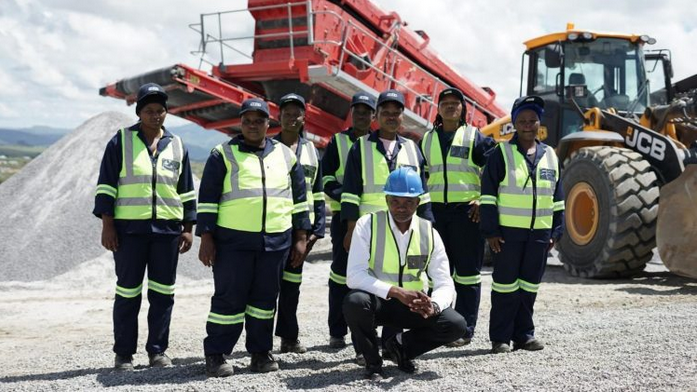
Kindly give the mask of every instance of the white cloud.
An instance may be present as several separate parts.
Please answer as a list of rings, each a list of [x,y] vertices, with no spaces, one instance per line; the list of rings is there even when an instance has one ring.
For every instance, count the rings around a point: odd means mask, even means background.
[[[133,115],[133,107],[127,107],[124,102],[98,96],[98,88],[122,78],[178,63],[198,66],[198,60],[188,53],[197,48],[199,37],[187,25],[199,22],[200,13],[204,13],[246,8],[247,0],[226,0],[204,1],[191,0],[165,1],[103,0],[96,2],[77,0],[3,0],[0,17],[0,126],[50,125],[60,127],[75,127],[91,116],[106,110],[117,110]],[[659,40],[656,46],[672,50],[676,78],[693,75],[697,54],[692,48],[697,40],[697,9],[691,0],[660,2],[646,0],[626,1],[589,0],[584,3],[552,0],[518,3],[507,0],[445,0],[426,2],[395,0],[374,0],[386,11],[396,10],[412,30],[425,30],[431,38],[430,45],[443,59],[476,84],[493,88],[502,107],[508,108],[519,91],[520,63],[524,40],[547,33],[565,30],[566,22],[574,22],[578,28],[606,31],[632,32],[651,35]],[[245,12],[243,21],[226,22],[226,28],[237,31],[253,26]]]

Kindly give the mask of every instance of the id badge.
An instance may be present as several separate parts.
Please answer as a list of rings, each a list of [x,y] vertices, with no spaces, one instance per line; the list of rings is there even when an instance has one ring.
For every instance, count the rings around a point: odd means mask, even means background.
[[[411,256],[407,256],[407,265],[409,269],[417,269],[421,271],[425,268],[425,265],[427,260],[427,256],[425,255],[409,255]]]
[[[314,178],[317,168],[311,165],[302,165],[303,167],[304,174],[306,178],[310,178],[310,179]]]
[[[450,155],[453,157],[465,159],[468,157],[469,153],[469,147],[461,146],[451,146]]]

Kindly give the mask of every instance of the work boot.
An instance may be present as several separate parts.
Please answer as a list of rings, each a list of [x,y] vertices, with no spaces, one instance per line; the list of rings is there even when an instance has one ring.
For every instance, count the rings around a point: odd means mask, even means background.
[[[446,347],[462,347],[471,343],[471,338],[460,338],[452,342],[445,344]]]
[[[527,341],[523,343],[514,342],[513,348],[513,352],[514,351],[521,349],[528,351],[536,351],[543,350],[544,348],[544,344],[540,341],[534,338],[532,338]]]
[[[340,337],[330,336],[329,345],[332,348],[336,349],[340,349],[346,347],[346,344],[344,336]]]
[[[263,353],[252,353],[250,368],[251,372],[265,373],[279,370],[279,366],[269,351]]]
[[[288,352],[301,354],[307,352],[307,349],[301,344],[299,340],[284,339],[282,337],[280,349],[281,353],[290,353]]]
[[[148,354],[149,360],[149,364],[151,367],[155,367],[159,368],[172,366],[172,360],[168,357],[166,353],[162,352],[162,353],[151,354],[151,353]]]
[[[372,381],[380,381],[384,379],[384,375],[382,369],[383,368],[379,365],[375,366],[367,366],[364,372],[364,378],[369,380]]]
[[[357,353],[355,357],[355,363],[358,365],[363,367],[366,366],[366,361],[364,356],[362,355],[364,354]]]
[[[206,375],[209,377],[226,377],[230,376],[234,374],[234,370],[232,366],[225,359],[222,354],[215,354],[211,355],[205,355],[206,367]]]
[[[407,373],[414,373],[416,370],[416,366],[414,362],[407,355],[402,344],[399,343],[396,338],[398,336],[396,335],[389,338],[386,343],[386,351],[388,351],[393,361],[397,363],[399,369]]]
[[[491,353],[494,354],[508,353],[511,352],[511,348],[510,348],[509,344],[501,342],[492,342],[492,348]]]
[[[394,357],[393,359],[390,353],[385,346],[382,349],[381,356],[383,360],[395,361]]]
[[[122,356],[116,353],[115,358],[115,362],[114,369],[120,371],[132,371],[134,370],[133,363],[132,364],[133,359],[132,355],[128,355]]]

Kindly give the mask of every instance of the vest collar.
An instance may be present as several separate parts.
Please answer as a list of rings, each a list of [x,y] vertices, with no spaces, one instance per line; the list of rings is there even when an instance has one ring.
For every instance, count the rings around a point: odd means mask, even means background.
[[[233,145],[237,145],[240,151],[246,153],[256,153],[263,150],[262,149],[251,146],[244,143],[244,139],[241,133],[230,140],[227,144]],[[266,136],[266,141],[262,156],[264,157],[271,153],[274,148],[272,139]]]
[[[380,140],[378,135],[378,131],[371,131],[368,136],[368,140],[377,144],[377,149],[381,154],[386,155],[386,151],[383,144]],[[401,150],[401,145],[407,142],[405,138],[398,134],[396,138],[395,158],[397,153]]]
[[[535,140],[536,146],[536,150],[535,157],[533,162],[533,167],[535,167],[545,154],[547,145],[543,143],[536,138]],[[520,154],[527,158],[527,152],[522,149],[518,142],[518,135],[514,134],[510,140],[509,143],[516,146],[516,148]]]

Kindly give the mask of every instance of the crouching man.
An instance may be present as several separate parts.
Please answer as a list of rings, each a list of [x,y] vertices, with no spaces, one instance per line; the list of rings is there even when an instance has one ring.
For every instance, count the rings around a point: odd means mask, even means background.
[[[413,374],[416,370],[413,358],[463,336],[467,326],[465,319],[450,307],[455,292],[447,258],[442,241],[430,222],[415,215],[420,200],[419,196],[424,193],[420,176],[412,168],[402,167],[390,173],[384,189],[389,210],[374,213],[361,217],[357,222],[353,233],[347,268],[347,284],[352,290],[344,299],[343,310],[346,321],[353,335],[357,349],[364,354],[366,365],[365,377],[372,380],[383,379],[382,365],[375,328],[378,325],[409,329],[390,338],[385,345],[391,357],[402,371]],[[426,293],[429,287],[429,275],[434,285],[431,298]]]

